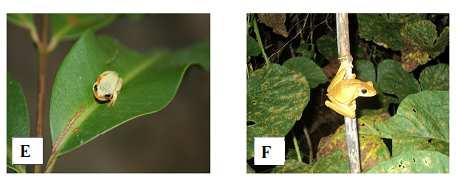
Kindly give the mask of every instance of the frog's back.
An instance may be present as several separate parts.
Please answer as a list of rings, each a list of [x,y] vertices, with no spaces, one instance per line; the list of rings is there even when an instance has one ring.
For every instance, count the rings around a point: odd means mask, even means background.
[[[349,79],[351,80],[343,80],[338,83],[331,91],[329,91],[327,95],[333,97],[337,100],[342,103],[347,103],[352,102],[357,96],[358,98],[358,91],[360,86],[364,84],[362,81],[354,79]]]

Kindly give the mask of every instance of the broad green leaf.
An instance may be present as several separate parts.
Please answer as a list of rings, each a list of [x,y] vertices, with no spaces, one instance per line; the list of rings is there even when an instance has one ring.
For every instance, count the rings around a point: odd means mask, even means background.
[[[445,90],[443,91],[449,90],[449,65],[445,64],[439,64],[437,65],[429,66],[424,69],[421,73],[419,80],[422,90]]]
[[[369,135],[382,136],[376,127],[377,125],[382,123],[389,119],[390,117],[389,113],[383,109],[371,110],[365,109],[367,110],[363,110],[360,119],[359,117],[357,121],[358,123],[359,135]]]
[[[346,155],[340,150],[336,150],[336,151],[316,161],[313,166],[311,170],[314,173],[349,173],[350,169],[349,167],[349,163]]]
[[[309,165],[299,161],[295,159],[290,159],[285,161],[284,165],[280,165],[276,167],[271,171],[274,173],[309,173],[311,169],[312,165]]]
[[[431,139],[417,138],[402,138],[398,137],[394,139],[392,139],[392,156],[396,156],[402,153],[412,152],[413,151],[420,150],[437,151],[446,155],[449,155],[449,143],[438,140]]]
[[[378,163],[382,161],[386,160],[390,158],[390,153],[387,147],[381,138],[377,136],[373,135],[363,135],[359,135],[361,168],[364,171],[374,166]],[[347,159],[347,149],[346,140],[345,125],[341,125],[334,134],[328,137],[323,137],[319,143],[317,156],[320,158],[330,155],[336,151],[342,151],[344,155]],[[358,127],[361,127],[360,123]]]
[[[248,81],[248,96],[247,100],[248,124],[251,122],[254,124],[248,125],[247,135],[248,145],[248,158],[253,157],[253,143],[254,137],[273,137],[278,136],[282,137],[286,135],[293,126],[297,120],[299,120],[303,111],[309,100],[310,91],[306,78],[302,75],[277,64],[269,64],[261,68],[256,70],[250,74]]]
[[[11,78],[12,77],[7,73],[7,167],[19,173],[25,173],[26,169],[25,165],[12,165],[12,137],[29,137],[30,123],[26,100],[21,87],[19,83]]]
[[[59,155],[69,152],[124,123],[140,116],[157,112],[161,110],[168,105],[176,94],[184,74],[191,64],[209,65],[209,46],[207,42],[197,44],[189,48],[175,52],[159,51],[145,55],[129,49],[109,37],[97,37],[89,30],[82,35],[66,56],[57,72],[52,90],[50,110],[50,124],[53,144],[57,145],[55,149]],[[107,104],[97,103],[92,92],[93,85],[98,75],[107,70],[116,71],[123,80],[123,84],[116,102],[111,108]]]
[[[433,47],[435,42],[438,37],[438,34],[436,30],[436,26],[431,21],[427,20],[418,20],[414,21],[410,21],[405,24],[400,31],[401,36],[404,43],[404,47],[402,50],[402,58],[403,66],[406,70],[411,71],[415,69],[418,65],[427,63],[430,59],[431,55],[430,51]]]
[[[358,22],[358,26],[359,36],[365,40],[372,41],[378,45],[398,51],[403,47],[403,46],[400,34],[400,29],[403,23],[397,20],[399,19],[390,19],[386,16],[381,14],[358,14],[357,16]]]
[[[338,58],[338,53],[336,36],[327,35],[320,36],[316,42],[317,48],[320,53],[328,60],[334,59]]]
[[[447,173],[449,170],[449,157],[441,153],[433,151],[424,151],[418,150],[420,151],[414,151],[403,153],[395,157],[390,160],[380,163],[368,171],[370,173]]]
[[[393,60],[387,59],[382,62],[378,65],[378,69],[377,73],[378,73],[377,83],[380,88],[384,93],[393,94],[397,96],[401,100],[410,94],[419,92],[420,87],[417,81],[413,76],[413,75],[403,70],[399,62]]]
[[[368,60],[360,59],[362,60],[359,60],[355,61],[355,67],[357,71],[357,78],[364,81],[371,81],[374,83],[376,83],[376,72],[374,66],[372,62]]]
[[[377,125],[378,131],[380,131],[384,137],[395,139],[398,138],[407,138],[436,139],[447,142],[449,141],[449,93],[446,91],[422,91],[422,92],[408,96],[401,102],[396,114],[387,121],[381,124]]]
[[[423,50],[427,50],[427,48],[431,48],[434,44],[436,38],[437,38],[438,34],[436,30],[436,27],[431,21],[427,20],[421,20],[417,21],[412,21],[408,22],[401,28],[400,33],[402,38],[404,42],[406,42],[408,46],[413,46],[418,48],[415,49]]]
[[[310,88],[314,88],[318,86],[320,84],[324,83],[328,81],[327,78],[321,68],[310,59],[305,57],[295,57],[287,60],[283,65],[284,66],[291,70],[295,71],[305,76],[305,77],[309,84]]]
[[[248,36],[247,39],[247,56],[256,56],[260,54],[261,52],[260,48],[256,40],[250,36]]]

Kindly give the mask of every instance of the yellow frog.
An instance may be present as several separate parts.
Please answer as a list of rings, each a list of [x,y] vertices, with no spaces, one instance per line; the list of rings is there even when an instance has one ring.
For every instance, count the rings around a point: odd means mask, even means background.
[[[376,91],[371,81],[364,82],[360,80],[356,79],[356,75],[352,74],[349,79],[344,79],[345,75],[345,69],[352,66],[347,59],[342,60],[339,68],[335,76],[331,82],[327,89],[327,95],[329,100],[326,100],[325,105],[341,115],[352,118],[356,118],[355,117],[356,104],[355,99],[360,96],[363,97],[371,97],[376,95]]]

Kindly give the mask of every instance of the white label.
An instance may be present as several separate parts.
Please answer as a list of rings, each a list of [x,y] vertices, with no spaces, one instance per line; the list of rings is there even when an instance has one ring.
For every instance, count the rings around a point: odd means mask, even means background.
[[[255,137],[254,140],[254,165],[284,165],[285,159],[285,141],[284,137]]]
[[[43,138],[12,138],[12,163],[15,164],[43,164]]]

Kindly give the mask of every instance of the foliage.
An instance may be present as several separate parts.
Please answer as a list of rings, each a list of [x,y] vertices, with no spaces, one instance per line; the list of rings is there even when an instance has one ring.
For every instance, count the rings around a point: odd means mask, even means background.
[[[109,37],[97,37],[89,31],[82,35],[67,55],[59,69],[55,79],[51,95],[50,122],[53,142],[59,155],[69,152],[124,123],[142,115],[158,112],[170,102],[176,93],[185,72],[191,64],[207,65],[209,61],[209,45],[204,42],[174,53],[160,50],[149,54],[142,54],[127,48]],[[112,70],[117,72],[123,80],[123,84],[117,100],[114,106],[110,107],[106,104],[99,103],[94,99],[92,91],[93,84],[98,75],[107,70]],[[67,80],[76,80],[71,82]]]
[[[32,39],[37,45],[41,45],[35,25],[35,19],[42,18],[49,21],[50,39],[44,52],[51,53],[61,41],[70,40],[77,40],[64,59],[58,70],[53,83],[51,94],[49,118],[53,148],[47,169],[51,169],[57,157],[74,150],[80,147],[99,136],[127,122],[144,115],[158,112],[167,106],[176,94],[187,69],[192,65],[199,65],[209,72],[209,41],[202,41],[177,51],[157,50],[153,52],[142,53],[129,49],[109,36],[96,36],[95,31],[112,23],[120,15],[110,14],[42,14],[35,16],[31,14],[8,14],[8,21],[29,31]],[[18,172],[25,172],[25,166],[11,164],[11,136],[29,136],[30,125],[26,102],[19,84],[8,75],[8,148],[7,163],[9,169]],[[107,70],[116,71],[123,80],[116,103],[112,106],[96,100],[93,95],[92,89],[98,75]],[[135,20],[141,19],[143,15],[132,15],[127,17]]]
[[[12,165],[12,137],[29,137],[30,125],[30,120],[26,100],[21,87],[19,83],[15,80],[7,73],[7,134],[7,167],[12,170],[18,173],[25,173],[26,169],[25,165]]]
[[[401,62],[404,69],[409,72],[417,68],[417,66],[425,64],[432,59],[435,58],[444,51],[448,43],[449,31],[448,26],[444,27],[442,31],[438,34],[436,25],[425,16],[421,15],[414,15],[401,14],[397,15],[391,14],[364,14],[356,16],[358,17],[360,37],[384,47],[397,51],[401,51]]]
[[[302,75],[277,64],[270,64],[253,72],[249,77],[248,84],[248,121],[254,122],[248,126],[248,156],[253,156],[253,147],[254,137],[267,136],[271,137],[280,136],[285,136],[295,123],[295,121],[299,119],[304,108],[307,104],[309,99],[309,87],[306,78]]]
[[[354,71],[360,80],[373,82],[378,95],[371,98],[357,100],[357,114],[360,143],[362,172],[448,172],[449,138],[449,77],[448,54],[444,54],[448,48],[448,15],[442,14],[356,14],[357,23],[351,23],[350,31],[357,30],[351,33],[351,47],[354,51]],[[286,156],[285,165],[272,167],[271,172],[290,173],[344,173],[349,172],[346,149],[344,126],[340,126],[327,137],[316,137],[318,133],[311,133],[311,138],[317,138],[318,147],[316,153],[309,154],[305,139],[301,140],[298,150],[292,143],[292,136],[297,139],[304,138],[303,127],[311,127],[320,120],[342,120],[334,117],[322,110],[322,96],[329,81],[326,77],[332,77],[338,69],[336,39],[334,26],[328,24],[332,16],[320,14],[281,14],[281,21],[276,21],[275,27],[287,28],[288,36],[277,36],[279,32],[266,27],[261,27],[255,32],[248,26],[248,65],[251,70],[248,74],[248,132],[248,159],[252,158],[253,137],[270,136],[284,136],[286,140],[286,149],[294,154]],[[309,86],[302,91],[310,96],[303,102],[299,102],[297,96],[301,83],[294,80],[288,70],[301,75],[294,77],[306,80]],[[259,51],[254,46],[265,51],[270,63],[263,61]],[[267,16],[256,14],[250,14],[249,25],[254,21],[260,21],[252,17]],[[258,166],[250,165],[251,172],[264,172],[264,168],[257,170]],[[297,155],[304,155],[305,160],[299,161]],[[308,160],[305,156],[318,156]],[[273,135],[267,131],[279,131]],[[262,105],[253,108],[253,103]],[[260,38],[261,44],[254,44]],[[255,112],[256,120],[252,119]]]

